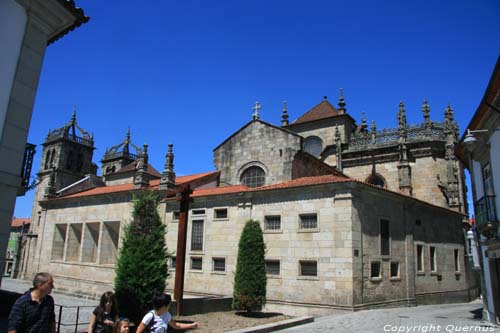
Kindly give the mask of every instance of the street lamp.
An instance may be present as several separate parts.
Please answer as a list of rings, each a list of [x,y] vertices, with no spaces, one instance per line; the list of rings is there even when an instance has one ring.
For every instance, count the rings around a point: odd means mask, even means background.
[[[463,141],[464,146],[468,149],[466,150],[472,151],[474,147],[478,140],[477,139],[474,134],[477,133],[482,133],[490,131],[488,129],[474,130],[467,129],[467,133]],[[495,131],[499,129],[494,129]]]

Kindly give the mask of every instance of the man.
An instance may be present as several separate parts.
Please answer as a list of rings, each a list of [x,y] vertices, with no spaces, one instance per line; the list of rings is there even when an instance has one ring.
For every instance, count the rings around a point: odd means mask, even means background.
[[[35,275],[33,282],[34,287],[17,299],[10,312],[8,320],[8,333],[55,333],[55,325],[54,302],[53,298],[49,295],[54,287],[52,274],[40,272]]]

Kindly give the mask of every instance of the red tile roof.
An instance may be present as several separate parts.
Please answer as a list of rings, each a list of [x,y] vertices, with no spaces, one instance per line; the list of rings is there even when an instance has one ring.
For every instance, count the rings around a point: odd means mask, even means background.
[[[13,218],[11,223],[11,227],[20,227],[24,224],[25,225],[27,225],[31,223],[31,218]]]
[[[91,196],[98,195],[130,191],[135,190],[135,185],[132,183],[128,183],[126,184],[116,185],[97,187],[89,190],[76,193],[70,195],[57,198],[49,199],[50,200],[56,200],[70,198]],[[203,179],[203,178],[213,176],[219,173],[219,171],[211,171],[213,172],[208,172],[197,174],[176,177],[176,186],[177,186]],[[148,189],[154,189],[158,188],[160,180],[158,179],[154,179],[150,181]]]
[[[339,115],[338,110],[334,108],[332,104],[331,104],[325,99],[320,103],[304,114],[292,123],[291,125],[313,121],[326,118],[334,117]]]

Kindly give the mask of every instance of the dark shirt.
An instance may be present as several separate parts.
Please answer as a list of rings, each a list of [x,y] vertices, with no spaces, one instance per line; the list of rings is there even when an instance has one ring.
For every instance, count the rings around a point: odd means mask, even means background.
[[[32,299],[31,294],[32,289],[31,289],[17,299],[12,308],[8,320],[8,331],[14,330],[18,333],[50,333],[55,318],[54,311],[54,301],[52,297],[48,295],[42,299],[40,303],[37,302]]]
[[[111,333],[113,330],[113,326],[108,325],[104,324],[104,320],[109,320],[113,322],[117,321],[117,315],[113,313],[104,313],[100,314],[99,307],[100,306],[96,307],[93,313],[96,317],[96,321],[93,330],[96,333]]]

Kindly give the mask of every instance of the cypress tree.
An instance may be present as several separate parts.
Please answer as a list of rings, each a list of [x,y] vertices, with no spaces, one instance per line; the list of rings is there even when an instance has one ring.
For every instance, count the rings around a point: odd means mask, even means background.
[[[241,310],[245,310],[248,312],[261,310],[266,301],[266,289],[267,281],[264,256],[265,254],[265,247],[262,230],[258,221],[250,220],[246,223],[241,235],[238,247],[238,251],[236,271],[234,280],[233,301],[233,308]]]
[[[166,229],[160,218],[158,211],[159,195],[152,191],[143,191],[132,199],[133,207],[132,222],[125,227],[124,236],[115,269],[115,292],[118,302],[121,316],[125,316],[131,319],[134,323],[138,324],[146,312],[152,308],[151,301],[154,295],[165,292],[166,280],[169,276],[167,265],[167,261],[170,256],[166,246],[165,237]]]

